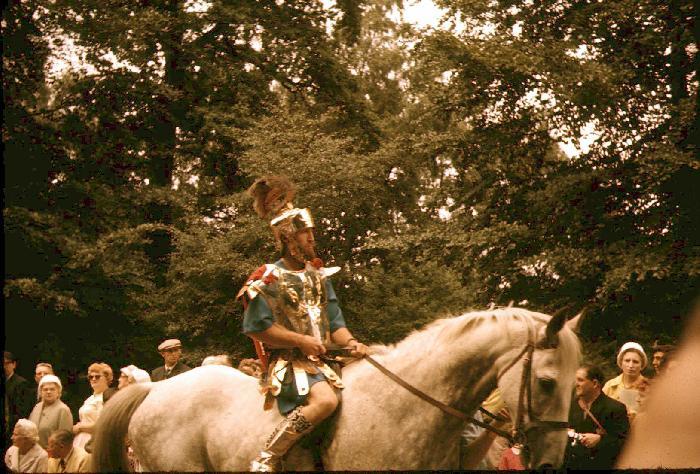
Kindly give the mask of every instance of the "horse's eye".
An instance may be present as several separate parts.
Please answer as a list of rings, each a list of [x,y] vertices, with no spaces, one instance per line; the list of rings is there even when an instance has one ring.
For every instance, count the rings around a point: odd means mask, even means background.
[[[538,381],[542,390],[549,393],[553,392],[556,385],[556,381],[554,379],[548,378],[542,378],[538,380]]]

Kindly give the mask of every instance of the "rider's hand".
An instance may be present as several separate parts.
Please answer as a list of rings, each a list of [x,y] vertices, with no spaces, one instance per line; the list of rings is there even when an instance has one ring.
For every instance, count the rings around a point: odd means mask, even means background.
[[[367,346],[355,340],[353,340],[346,346],[351,350],[350,355],[354,357],[362,357],[367,355],[368,350]]]
[[[326,350],[325,346],[319,341],[315,338],[311,336],[307,335],[302,335],[299,341],[298,346],[303,353],[308,356],[318,356],[324,354]]]

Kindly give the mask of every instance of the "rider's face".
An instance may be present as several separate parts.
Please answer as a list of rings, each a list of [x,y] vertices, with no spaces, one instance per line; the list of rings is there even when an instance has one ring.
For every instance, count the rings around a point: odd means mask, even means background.
[[[315,240],[313,230],[312,228],[307,228],[299,231],[294,235],[294,243],[302,257],[307,261],[313,260],[317,256],[316,251]]]

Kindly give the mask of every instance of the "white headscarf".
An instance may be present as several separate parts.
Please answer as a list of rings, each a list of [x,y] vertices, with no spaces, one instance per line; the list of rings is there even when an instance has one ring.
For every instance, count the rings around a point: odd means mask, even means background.
[[[55,383],[58,387],[61,392],[62,388],[62,385],[60,380],[57,376],[50,374],[48,374],[43,376],[40,380],[38,387],[40,392],[42,387],[42,386],[47,383]]]

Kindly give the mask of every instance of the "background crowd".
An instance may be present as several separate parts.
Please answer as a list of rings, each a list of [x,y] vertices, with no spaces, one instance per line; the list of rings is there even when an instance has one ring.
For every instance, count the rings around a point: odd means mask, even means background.
[[[121,368],[117,378],[110,364],[96,361],[88,366],[85,379],[89,394],[78,407],[71,407],[62,400],[65,394],[60,375],[55,373],[51,363],[43,361],[36,364],[33,384],[17,373],[18,361],[12,352],[4,351],[4,432],[5,464],[8,469],[15,472],[89,472],[88,460],[93,429],[104,406],[115,393],[131,384],[162,381],[192,369],[182,361],[182,345],[179,339],[169,339],[159,344],[158,349],[164,363],[149,372],[132,364]],[[259,361],[252,359],[243,359],[238,366],[239,370],[252,376],[261,376],[261,367]],[[201,365],[220,365],[233,366],[230,357],[225,354],[206,356]],[[129,449],[129,459],[133,469],[138,471],[138,461]]]
[[[616,359],[620,374],[611,378],[606,378],[602,369],[594,364],[583,364],[577,371],[573,396],[569,416],[568,442],[565,457],[565,467],[573,469],[613,469],[625,443],[638,418],[645,416],[645,401],[654,385],[654,381],[663,373],[673,371],[675,366],[675,346],[655,343],[651,346],[652,364],[649,368],[649,359],[642,345],[636,342],[627,342],[620,347]],[[511,446],[506,439],[470,423],[465,429],[460,450],[461,467],[465,469],[492,469],[515,470],[524,469],[519,457],[523,446]],[[481,406],[487,413],[496,414],[492,417],[478,412],[473,416],[479,421],[487,421],[495,428],[508,431],[512,428],[512,415],[500,398],[500,394],[497,388]]]

